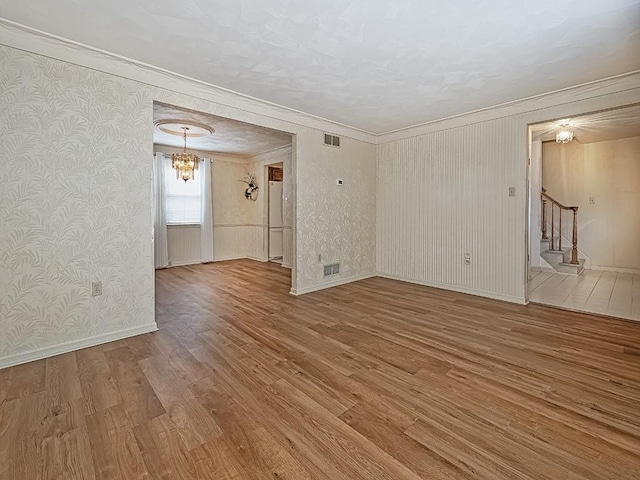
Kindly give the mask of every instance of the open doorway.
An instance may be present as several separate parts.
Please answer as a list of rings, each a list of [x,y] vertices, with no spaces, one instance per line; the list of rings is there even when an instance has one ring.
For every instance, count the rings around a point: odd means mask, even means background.
[[[203,274],[214,272],[236,274],[240,271],[255,271],[256,282],[261,271],[257,261],[266,264],[270,261],[269,166],[277,166],[280,171],[281,192],[281,217],[280,234],[282,246],[278,263],[291,269],[293,260],[292,243],[293,203],[292,196],[293,189],[291,172],[293,136],[288,133],[208,114],[154,102],[154,244],[156,269],[180,267]],[[285,277],[287,285],[280,285],[288,292],[291,285],[291,271],[282,269],[277,278],[279,285]],[[176,163],[182,158],[188,171],[192,160],[197,165],[185,174]]]
[[[540,123],[529,127],[531,169],[530,174],[529,259],[528,296],[530,301],[574,310],[640,320],[640,216],[637,211],[640,204],[640,104],[626,107]]]
[[[283,264],[284,248],[284,225],[283,210],[284,198],[283,179],[284,181],[283,162],[278,163],[267,166],[268,184],[268,199],[267,206],[268,210],[267,214],[268,224],[268,255],[269,261],[274,263]]]

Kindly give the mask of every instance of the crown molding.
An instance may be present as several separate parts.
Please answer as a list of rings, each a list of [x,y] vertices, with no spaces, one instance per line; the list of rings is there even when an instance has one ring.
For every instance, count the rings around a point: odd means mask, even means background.
[[[622,74],[598,80],[532,96],[436,120],[376,135],[377,144],[381,144],[463,126],[531,112],[561,105],[568,105],[598,97],[604,97],[636,91],[628,96],[634,98],[630,100],[622,100],[617,106],[640,102],[640,69]],[[579,111],[574,114],[588,113]],[[541,117],[540,121],[548,120]],[[612,108],[608,106],[602,108]]]
[[[271,121],[286,122],[287,133],[295,134],[303,127],[325,131],[373,144],[381,144],[453,128],[579,102],[597,97],[603,97],[635,90],[632,101],[620,101],[618,106],[640,102],[640,70],[540,94],[391,131],[378,134],[246,95],[109,52],[29,27],[0,17],[0,44],[10,47],[99,71],[144,84],[212,102],[229,108],[223,116],[246,122],[246,113],[250,114],[254,124],[282,130]],[[611,108],[611,102],[602,108]]]
[[[286,145],[261,152],[248,156],[247,159],[250,162],[268,160],[272,158],[287,154],[292,152],[292,145]],[[256,158],[260,156],[262,158]]]
[[[229,111],[227,117],[246,122],[246,114],[258,115],[262,116],[266,120],[270,119],[289,123],[288,133],[296,134],[301,126],[323,131],[330,130],[340,135],[369,143],[375,144],[376,135],[367,131],[243,94],[106,51],[29,27],[0,17],[0,44],[9,47],[51,58],[138,82],[145,85],[159,88],[201,99],[238,110],[245,115],[232,116],[234,112]],[[261,126],[270,126],[268,121],[263,121]]]

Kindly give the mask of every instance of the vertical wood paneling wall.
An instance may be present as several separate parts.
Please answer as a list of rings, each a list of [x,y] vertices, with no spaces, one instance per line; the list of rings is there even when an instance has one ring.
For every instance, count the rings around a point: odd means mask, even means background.
[[[516,301],[521,298],[524,275],[524,222],[520,222],[525,212],[525,172],[526,130],[505,118],[492,121],[400,140],[380,145],[378,149],[378,213],[377,220],[378,270],[380,274],[406,280],[480,293]],[[508,186],[516,186],[516,197],[508,197]],[[467,252],[471,258],[471,265],[464,265]]]
[[[200,229],[199,225],[191,225],[181,226],[176,225],[167,227],[167,239],[169,259],[169,265],[176,266],[197,263],[201,262],[201,252]]]
[[[640,102],[640,75],[634,74],[604,80],[487,110],[379,136],[377,151],[377,203],[376,242],[378,273],[383,276],[516,302],[526,302],[526,232],[528,125]],[[516,186],[516,197],[508,197],[508,188]],[[470,253],[471,265],[465,265],[465,253]]]

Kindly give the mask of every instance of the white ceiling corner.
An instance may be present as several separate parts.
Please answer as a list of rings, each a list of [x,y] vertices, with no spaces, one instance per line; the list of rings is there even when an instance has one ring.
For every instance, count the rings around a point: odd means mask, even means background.
[[[607,110],[569,118],[569,127],[574,133],[574,139],[583,144],[600,142],[640,136],[640,105],[634,105],[627,107]],[[556,120],[532,125],[531,124],[532,140],[549,141],[555,141],[555,136],[559,129],[560,120]]]
[[[292,136],[287,133],[247,123],[172,106],[154,102],[153,110],[154,128],[154,144],[183,147],[184,141],[182,137],[162,131],[156,123],[165,120],[170,120],[187,125],[204,125],[214,129],[213,133],[206,136],[192,137],[187,139],[187,145],[188,149],[221,153],[243,157],[247,157],[288,145],[292,143]]]
[[[0,16],[12,21],[280,105],[374,133],[387,132],[640,69],[640,4],[639,0],[539,0],[535,2],[515,2],[508,0],[451,1],[379,0],[269,0],[185,0],[181,2],[163,0],[128,2],[124,0],[31,0],[27,2],[1,2]]]

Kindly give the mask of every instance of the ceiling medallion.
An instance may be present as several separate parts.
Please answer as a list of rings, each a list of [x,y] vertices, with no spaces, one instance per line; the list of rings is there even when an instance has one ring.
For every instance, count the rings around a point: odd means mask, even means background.
[[[165,119],[154,122],[155,127],[160,131],[166,134],[183,137],[184,132],[182,127],[188,127],[187,138],[202,138],[211,135],[215,130],[207,125],[191,121],[176,119]]]

